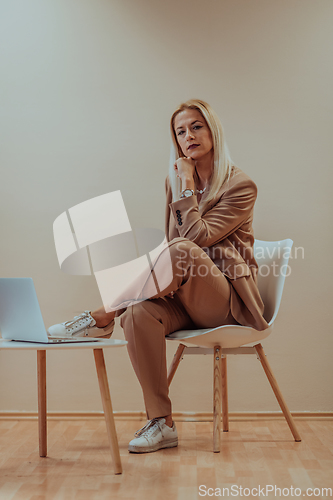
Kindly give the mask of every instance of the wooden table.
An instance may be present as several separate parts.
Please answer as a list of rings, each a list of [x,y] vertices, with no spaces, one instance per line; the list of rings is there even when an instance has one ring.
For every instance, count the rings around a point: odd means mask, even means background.
[[[103,351],[104,348],[117,347],[123,346],[127,344],[125,340],[109,339],[105,339],[94,342],[47,344],[46,344],[0,340],[0,349],[23,350],[37,350],[37,374],[38,396],[38,417],[39,439],[39,453],[40,457],[47,457],[47,408],[46,385],[46,350],[90,349],[93,350],[98,379],[106,424],[107,432],[114,468],[115,474],[122,474],[122,468],[113,414],[111,399],[108,382]]]

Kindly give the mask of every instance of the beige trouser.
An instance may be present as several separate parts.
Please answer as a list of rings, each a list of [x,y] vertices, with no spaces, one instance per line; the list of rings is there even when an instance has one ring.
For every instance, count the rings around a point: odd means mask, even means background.
[[[173,271],[172,281],[168,287],[153,297],[128,307],[121,315],[121,325],[124,330],[125,337],[128,342],[128,350],[131,361],[142,388],[148,419],[165,416],[171,414],[171,402],[168,395],[165,336],[174,331],[184,329],[214,327],[224,324],[237,324],[230,313],[230,284],[227,279],[200,247],[194,243],[184,238],[176,238],[170,242],[168,248],[170,252]],[[164,259],[166,252],[158,260],[154,267],[157,277],[165,265]],[[170,292],[174,292],[174,298],[166,297]]]

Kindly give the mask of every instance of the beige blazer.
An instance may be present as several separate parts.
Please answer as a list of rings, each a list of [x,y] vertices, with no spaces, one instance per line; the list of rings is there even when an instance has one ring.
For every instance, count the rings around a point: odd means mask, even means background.
[[[257,186],[248,176],[237,167],[233,167],[230,178],[221,188],[217,195],[200,214],[196,197],[192,196],[172,202],[172,194],[169,179],[166,179],[166,236],[169,241],[178,237],[183,237],[192,241],[202,248],[226,277],[231,284],[231,314],[239,324],[262,330],[269,326],[263,317],[264,307],[256,284],[257,280],[258,266],[253,254],[254,235],[252,226],[254,205],[257,197]]]

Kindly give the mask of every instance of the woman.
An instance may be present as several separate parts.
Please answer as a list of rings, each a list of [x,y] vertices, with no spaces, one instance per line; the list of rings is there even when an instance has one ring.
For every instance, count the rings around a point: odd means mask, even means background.
[[[110,334],[113,328],[115,315],[119,315],[128,345],[129,354],[135,371],[142,387],[149,423],[139,431],[129,445],[129,451],[138,453],[154,451],[163,448],[177,446],[178,442],[177,431],[172,420],[171,405],[168,393],[165,336],[174,331],[184,329],[214,327],[226,324],[240,324],[262,330],[268,327],[263,315],[264,308],[256,283],[258,267],[253,255],[253,210],[257,192],[256,184],[231,161],[224,138],[222,126],[217,116],[207,103],[197,100],[190,100],[178,107],[170,119],[174,156],[166,183],[167,204],[166,209],[166,235],[168,242],[167,251],[163,251],[156,261],[150,279],[150,283],[166,269],[167,258],[171,256],[173,274],[171,283],[156,295],[148,294],[149,280],[143,285],[140,297],[141,301],[121,310],[108,312],[103,307],[91,313],[87,311],[70,322],[55,325],[49,329],[49,335],[81,335],[102,336]],[[145,296],[150,298],[142,301]]]

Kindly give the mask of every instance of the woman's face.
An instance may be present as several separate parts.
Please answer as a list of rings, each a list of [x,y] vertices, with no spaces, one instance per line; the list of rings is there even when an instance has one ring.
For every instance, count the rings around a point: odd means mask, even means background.
[[[194,109],[187,109],[177,114],[174,120],[174,128],[178,143],[184,156],[192,158],[194,160],[202,160],[207,155],[212,156],[213,150],[213,143],[211,133],[206,121],[198,110]]]

